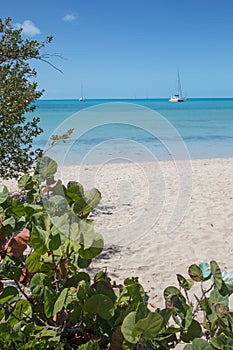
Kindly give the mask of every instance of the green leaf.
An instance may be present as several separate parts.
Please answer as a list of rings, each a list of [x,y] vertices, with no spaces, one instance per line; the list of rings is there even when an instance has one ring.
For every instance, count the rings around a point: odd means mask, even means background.
[[[232,275],[225,271],[222,271],[222,279],[226,286],[228,290],[229,294],[229,295],[233,293],[233,275]]]
[[[83,219],[80,223],[79,226],[80,243],[81,245],[79,252],[80,256],[84,259],[91,259],[98,255],[102,250],[104,244],[102,236],[98,233],[94,231],[94,226],[92,221]]]
[[[210,294],[209,301],[214,305],[222,305],[228,308],[229,302],[229,296],[227,295],[223,296],[216,287],[215,289],[214,287],[214,291],[213,289]]]
[[[138,339],[138,337],[132,334],[136,323],[136,311],[132,311],[134,312],[130,312],[125,318],[123,322],[121,327],[121,331],[125,340],[130,343],[135,344],[137,343]]]
[[[8,190],[6,186],[5,185],[1,193],[0,194],[0,204],[4,203],[7,199],[9,195],[9,194]]]
[[[210,344],[206,341],[202,339],[194,339],[191,346],[190,344],[189,344],[184,347],[184,350],[212,350],[212,348]]]
[[[34,183],[37,183],[36,179],[31,176],[27,174],[24,174],[18,181],[18,186],[20,191],[28,190],[32,190],[34,185],[36,184]]]
[[[80,345],[78,348],[80,350],[100,350],[100,348],[98,342],[94,341],[90,340],[92,341],[90,341],[85,344]]]
[[[33,247],[38,254],[42,255],[46,253],[48,251],[49,247],[48,248],[49,240],[49,232],[42,229],[38,226],[36,224],[32,223],[32,230],[30,236],[29,244]]]
[[[54,290],[54,289],[47,285],[45,285],[44,288],[43,294],[44,304],[44,308],[45,316],[48,318],[52,317],[53,315],[54,304],[56,300],[56,293]]]
[[[77,210],[77,203],[75,203],[74,208],[74,212],[77,212],[78,215],[82,217],[87,217],[90,212],[90,211],[98,205],[101,199],[101,194],[97,189],[93,188],[93,189],[85,193],[85,198],[84,196],[85,203],[84,207],[80,209],[79,207]]]
[[[41,255],[39,255],[35,250],[33,253],[29,255],[25,262],[25,264],[27,268],[30,273],[35,273],[40,271],[42,264],[40,261],[41,259]]]
[[[177,279],[179,283],[179,284],[183,289],[187,291],[190,290],[193,285],[193,281],[191,280],[187,280],[186,278],[179,274],[177,274]]]
[[[19,322],[20,321],[16,318],[17,316],[19,319],[27,321],[28,323],[31,319],[32,314],[32,310],[31,305],[28,300],[21,300],[17,302],[15,307],[13,311],[13,313],[16,317],[15,317],[13,315],[10,315],[7,321],[13,326]]]
[[[15,225],[16,221],[14,217],[12,217],[12,216],[8,218],[3,221],[2,224],[1,232],[5,237],[9,236],[13,233],[15,229]]]
[[[48,246],[49,250],[55,251],[56,250],[60,247],[62,242],[61,241],[61,237],[59,233],[57,233],[57,234],[53,236],[54,235],[50,235],[49,237],[49,241]]]
[[[113,317],[115,311],[114,310],[114,304],[112,300],[108,297],[107,296],[102,294],[97,294],[99,295],[94,295],[88,299],[86,301],[84,305],[84,311],[88,312],[89,313],[93,313],[98,315],[102,318],[107,320]]]
[[[138,282],[138,278],[128,278],[124,280],[124,284],[126,287],[128,294],[133,300],[137,302],[141,302],[144,300],[145,294],[144,290],[140,283]]]
[[[47,275],[43,273],[36,273],[32,278],[30,284],[30,288],[33,295],[39,298],[43,298],[44,296],[45,288],[46,286],[51,287],[51,281]]]
[[[188,272],[190,276],[194,281],[198,282],[203,280],[203,276],[201,268],[198,265],[194,264],[189,267]]]
[[[67,202],[65,198],[59,195],[56,195],[51,198],[43,202],[44,209],[48,212],[51,217],[56,216],[60,217],[61,216],[65,213],[66,213],[68,206]]]
[[[83,187],[80,183],[73,181],[71,181],[67,183],[66,197],[69,204],[70,205],[74,203],[76,203],[77,208],[77,212],[75,211],[76,215],[86,204],[84,197],[84,191]]]
[[[211,261],[210,264],[211,272],[213,276],[215,284],[218,290],[221,290],[222,286],[222,273],[217,263],[215,262],[217,261]]]
[[[66,302],[66,297],[67,299],[69,289],[68,288],[64,288],[58,297],[54,305],[53,311],[53,315],[54,315],[61,311],[63,307],[64,307]]]
[[[163,319],[161,315],[157,312],[150,312],[147,316],[147,317],[140,320],[136,323],[133,329],[132,335],[133,337],[142,336],[143,339],[148,340],[153,340],[160,331],[161,331],[163,323]]]
[[[166,288],[165,289],[163,293],[165,300],[168,296],[172,295],[176,295],[180,296],[182,295],[180,290],[176,287],[174,286],[170,286]]]
[[[0,295],[0,302],[1,304],[5,304],[7,302],[14,301],[16,296],[17,298],[18,296],[18,291],[15,287],[11,286],[6,286],[3,290],[1,294]]]
[[[38,175],[39,175],[39,180],[42,181],[49,177],[53,176],[57,171],[57,164],[54,160],[47,156],[44,156],[38,161],[36,170]]]
[[[197,321],[193,319],[187,331],[182,334],[182,341],[186,342],[187,343],[191,341],[196,338],[200,338],[202,334],[202,329],[198,321]]]

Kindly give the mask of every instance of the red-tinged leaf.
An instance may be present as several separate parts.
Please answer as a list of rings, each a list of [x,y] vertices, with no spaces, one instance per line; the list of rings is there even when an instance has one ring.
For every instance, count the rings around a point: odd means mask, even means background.
[[[50,188],[51,187],[47,186],[43,188],[42,193],[43,194],[47,194],[50,190]]]
[[[21,274],[19,282],[24,285],[24,286],[28,284],[30,276],[30,274],[25,266],[24,268],[23,266],[22,270],[22,274]]]
[[[66,261],[66,259],[63,259],[63,261],[62,259],[58,265],[57,269],[60,274],[62,279],[65,279],[67,276]]]
[[[4,285],[2,281],[0,281],[0,292],[2,292],[4,287]]]
[[[61,325],[64,324],[68,317],[68,315],[67,311],[63,309],[64,310],[62,310],[53,316],[53,320],[54,322],[58,322],[60,326]]]
[[[18,257],[22,256],[24,251],[27,247],[27,244],[29,240],[30,235],[28,229],[24,228],[17,236],[11,237],[8,243],[7,248],[7,252],[13,257]]]

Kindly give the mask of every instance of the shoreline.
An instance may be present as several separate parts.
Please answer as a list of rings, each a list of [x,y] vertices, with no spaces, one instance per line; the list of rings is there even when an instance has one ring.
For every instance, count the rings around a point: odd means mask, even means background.
[[[191,264],[205,261],[216,260],[221,268],[233,274],[232,254],[233,248],[231,236],[233,231],[233,188],[232,184],[233,158],[212,158],[177,162],[166,161],[145,163],[118,163],[102,165],[69,166],[60,169],[60,174],[64,183],[71,180],[80,181],[86,191],[94,186],[99,189],[102,194],[102,199],[99,206],[93,213],[91,218],[94,219],[96,231],[104,235],[105,249],[91,264],[90,269],[94,270],[102,268],[106,268],[109,275],[117,284],[122,283],[124,278],[138,276],[141,283],[150,297],[150,302],[157,307],[163,307],[162,293],[164,288],[172,284],[178,286],[175,275],[179,273],[187,277],[187,269]],[[168,227],[180,196],[179,212],[180,218],[176,223],[173,219],[173,230],[169,232]],[[9,190],[16,189],[16,184],[15,180],[5,181],[0,180],[0,187],[1,191],[4,184],[9,185]],[[191,167],[191,178],[186,177],[188,169],[188,175]],[[179,170],[185,172],[180,175]]]

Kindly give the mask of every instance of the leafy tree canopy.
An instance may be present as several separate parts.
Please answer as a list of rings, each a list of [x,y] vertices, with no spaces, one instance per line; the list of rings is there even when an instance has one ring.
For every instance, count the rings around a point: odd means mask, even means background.
[[[16,29],[11,24],[11,19],[8,18],[4,21],[0,18],[0,126],[1,130],[0,149],[0,176],[4,178],[14,178],[18,177],[20,173],[29,171],[34,161],[40,152],[39,150],[33,151],[32,148],[33,140],[43,131],[39,126],[39,118],[34,117],[30,120],[25,119],[25,112],[33,112],[35,108],[34,102],[42,95],[43,91],[37,91],[37,85],[35,78],[37,74],[35,70],[30,67],[29,60],[34,59],[46,60],[46,57],[41,55],[40,51],[46,44],[51,42],[52,37],[47,37],[47,41],[41,42],[34,40],[21,38],[22,29]]]

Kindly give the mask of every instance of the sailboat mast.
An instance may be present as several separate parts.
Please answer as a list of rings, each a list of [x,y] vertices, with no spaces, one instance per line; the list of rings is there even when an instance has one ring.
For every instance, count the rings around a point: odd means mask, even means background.
[[[178,94],[181,98],[182,96],[182,91],[180,78],[179,69],[178,72]]]

